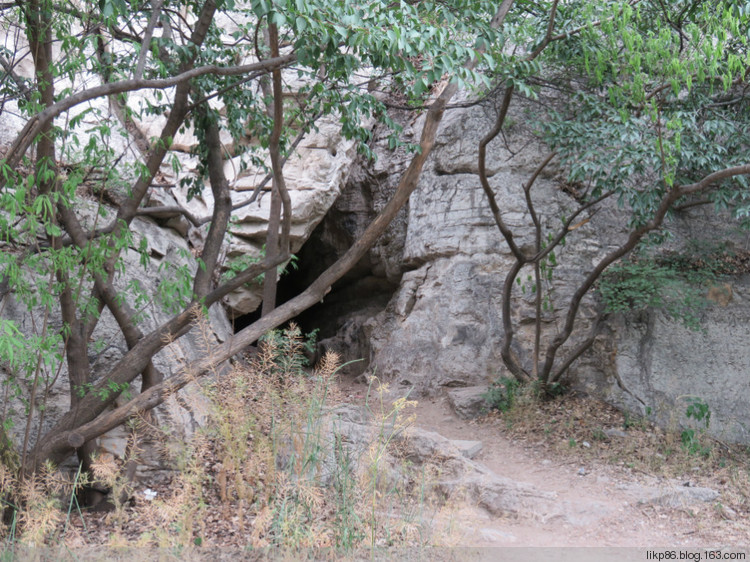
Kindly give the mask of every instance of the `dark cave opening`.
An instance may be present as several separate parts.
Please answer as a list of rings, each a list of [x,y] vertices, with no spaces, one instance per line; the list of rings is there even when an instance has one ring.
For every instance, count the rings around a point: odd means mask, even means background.
[[[296,323],[305,335],[317,329],[318,342],[324,341],[328,345],[334,345],[347,361],[352,358],[367,358],[369,351],[350,339],[338,337],[344,324],[351,328],[352,324],[358,325],[384,309],[398,286],[397,282],[373,273],[373,266],[368,254],[341,279],[334,284],[325,298],[290,321]],[[322,222],[316,227],[307,241],[297,253],[297,268],[289,267],[279,280],[277,291],[277,307],[302,293],[318,276],[335,262],[348,248],[357,229],[352,216],[332,209]],[[260,318],[260,307],[254,312],[234,318],[235,333]]]
[[[398,285],[384,278],[373,274],[373,268],[369,256],[365,256],[356,266],[332,286],[331,290],[322,301],[303,312],[294,319],[304,333],[319,330],[318,340],[332,338],[337,334],[343,323],[359,311],[372,309],[383,310]],[[338,259],[349,246],[354,226],[346,222],[352,218],[333,210],[317,227],[297,254],[297,269],[290,268],[279,280],[277,295],[277,306],[284,303],[300,294],[322,273]]]
[[[249,326],[253,323],[260,319],[261,315],[261,307],[259,306],[256,310],[251,312],[247,314],[236,316],[231,320],[234,334]]]

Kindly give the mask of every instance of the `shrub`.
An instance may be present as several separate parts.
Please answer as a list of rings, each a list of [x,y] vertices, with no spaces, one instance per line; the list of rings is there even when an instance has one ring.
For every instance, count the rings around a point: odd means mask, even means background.
[[[692,455],[708,456],[710,453],[710,447],[705,445],[701,442],[701,437],[710,424],[711,413],[708,405],[703,399],[696,397],[686,397],[687,405],[685,414],[689,420],[693,420],[698,427],[685,428],[681,433],[682,448]]]
[[[496,409],[502,412],[508,412],[513,406],[516,400],[521,384],[516,378],[507,377],[501,377],[492,383],[488,390],[483,397],[492,409]]]
[[[706,286],[717,278],[711,268],[689,269],[681,260],[665,260],[660,262],[651,257],[612,266],[602,277],[599,283],[599,290],[608,312],[621,312],[645,310],[651,308],[663,311],[668,317],[681,321],[685,327],[694,330],[700,330],[700,312],[708,305],[704,295]]]

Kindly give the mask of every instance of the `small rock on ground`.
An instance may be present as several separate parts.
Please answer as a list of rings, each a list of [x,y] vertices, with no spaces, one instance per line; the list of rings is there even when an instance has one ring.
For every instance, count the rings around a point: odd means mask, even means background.
[[[473,386],[468,387],[452,389],[447,392],[448,400],[456,414],[459,418],[466,419],[470,419],[478,417],[488,410],[489,406],[483,395],[487,393],[489,387],[485,386]]]
[[[463,440],[454,440],[456,439],[450,441],[461,453],[465,457],[470,459],[474,459],[483,449],[483,445],[481,441]]]

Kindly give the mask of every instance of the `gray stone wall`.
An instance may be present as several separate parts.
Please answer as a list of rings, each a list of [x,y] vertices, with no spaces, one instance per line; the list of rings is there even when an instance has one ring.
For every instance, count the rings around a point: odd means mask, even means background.
[[[437,393],[442,387],[483,384],[507,373],[499,354],[502,337],[502,285],[514,260],[494,221],[476,172],[479,140],[492,125],[494,108],[491,104],[450,111],[444,119],[437,146],[410,201],[402,261],[404,274],[399,288],[386,309],[363,326],[369,338],[372,370],[423,393]],[[521,247],[533,247],[535,230],[521,190],[548,152],[529,132],[525,107],[520,104],[512,106],[509,120],[515,123],[506,134],[489,144],[487,172],[503,215]],[[616,219],[617,207],[612,203],[588,217],[590,221],[570,235],[568,244],[559,251],[560,258],[550,286],[552,310],[544,313],[545,339],[559,330],[561,314],[587,268],[600,259],[626,232]],[[538,179],[532,191],[535,207],[546,232],[560,227],[563,215],[569,216],[578,204],[562,189],[553,166]],[[519,276],[525,282],[514,288],[514,320],[519,329],[516,351],[525,365],[530,367],[529,344],[532,339],[534,312],[531,285],[526,279],[532,272],[524,268]],[[588,327],[586,318],[593,313],[595,302],[589,297],[583,308],[582,335]]]
[[[732,301],[712,304],[703,314],[700,331],[691,330],[658,312],[610,316],[607,323],[608,334],[599,345],[599,351],[606,346],[610,352],[591,355],[602,360],[597,363],[588,358],[588,364],[578,370],[577,385],[582,389],[602,397],[622,409],[649,417],[664,427],[706,429],[703,423],[687,418],[686,411],[691,399],[702,400],[708,407],[711,415],[707,433],[727,442],[750,443],[750,296],[750,276],[744,275],[733,279],[721,288],[731,287]]]
[[[447,387],[486,384],[497,377],[508,375],[499,354],[503,333],[501,321],[501,289],[512,258],[495,225],[475,172],[478,141],[492,123],[494,107],[477,106],[447,113],[439,135],[439,143],[409,204],[401,261],[403,273],[399,287],[385,309],[362,324],[371,372],[423,394],[435,394]],[[704,312],[700,331],[693,331],[655,311],[608,316],[594,348],[572,366],[567,384],[594,394],[632,413],[645,415],[665,426],[698,427],[685,416],[688,398],[701,398],[711,409],[710,433],[727,441],[750,442],[747,421],[750,417],[750,310],[748,303],[750,280],[746,275],[721,280],[721,294],[731,291],[730,301],[723,297]],[[544,342],[559,331],[568,299],[590,268],[627,237],[628,213],[611,200],[595,213],[581,216],[590,220],[568,236],[568,244],[560,251],[551,286],[553,310],[543,314]],[[532,223],[523,199],[522,187],[547,152],[524,127],[527,109],[520,105],[511,107],[509,131],[490,145],[488,164],[491,183],[505,218],[522,246],[533,242]],[[708,205],[677,213],[668,226],[671,236],[663,250],[688,253],[695,244],[708,248],[722,244],[739,251],[746,247],[747,237],[729,215],[719,215]],[[552,168],[535,183],[533,198],[546,230],[556,228],[577,204],[561,187],[558,170]],[[525,366],[530,367],[533,332],[533,303],[528,290],[514,289],[513,315],[517,331],[515,349]],[[600,305],[593,291],[581,308],[579,327],[571,342],[581,341]],[[389,155],[383,150],[380,167]],[[530,272],[523,270],[520,276],[524,281]]]

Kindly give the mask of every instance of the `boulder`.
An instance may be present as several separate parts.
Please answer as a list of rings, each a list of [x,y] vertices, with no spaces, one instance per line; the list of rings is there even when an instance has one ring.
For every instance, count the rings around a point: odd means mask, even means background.
[[[447,391],[448,400],[457,416],[463,419],[472,419],[486,413],[490,407],[484,396],[490,390],[488,385],[451,389]]]
[[[473,459],[483,450],[483,444],[481,441],[469,440],[462,440],[452,439],[450,443],[459,450],[463,456],[469,459]]]
[[[505,516],[536,519],[563,512],[556,506],[557,494],[540,490],[530,484],[515,481],[496,474],[482,465],[470,459],[482,444],[478,442],[452,441],[435,432],[418,427],[399,429],[387,424],[381,426],[363,409],[349,405],[345,405],[332,411],[328,427],[330,432],[322,449],[329,453],[331,471],[335,468],[333,444],[343,444],[351,453],[350,458],[355,464],[352,468],[355,472],[372,469],[355,463],[367,463],[369,457],[362,452],[372,449],[372,443],[385,434],[391,447],[383,448],[376,467],[378,478],[382,478],[384,484],[391,486],[396,483],[408,484],[409,479],[426,471],[434,475],[423,484],[444,498],[453,501],[465,501],[480,507],[493,516]],[[429,472],[429,466],[438,467],[436,471]]]
[[[675,486],[667,490],[660,490],[654,493],[647,499],[641,502],[643,503],[672,508],[683,508],[694,504],[707,503],[713,502],[719,498],[719,492],[710,488],[689,486]]]

